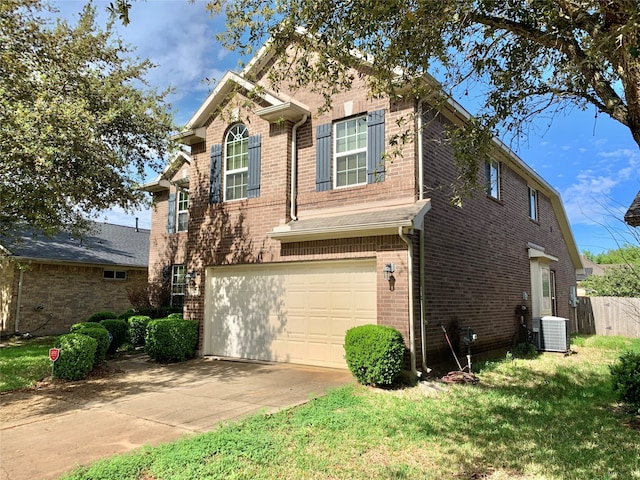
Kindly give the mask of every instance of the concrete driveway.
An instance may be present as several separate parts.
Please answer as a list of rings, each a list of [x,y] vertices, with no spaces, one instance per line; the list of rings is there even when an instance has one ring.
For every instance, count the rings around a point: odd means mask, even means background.
[[[24,392],[16,392],[0,396],[0,480],[26,480],[55,478],[79,465],[87,465],[99,459],[138,448],[146,444],[155,445],[175,440],[183,436],[212,430],[222,421],[234,420],[259,411],[274,412],[280,409],[304,403],[314,396],[321,395],[329,388],[350,383],[354,380],[348,371],[282,364],[243,363],[205,358],[177,364],[159,365],[149,361],[145,355],[136,355],[107,363],[118,372],[101,379],[77,382]]]

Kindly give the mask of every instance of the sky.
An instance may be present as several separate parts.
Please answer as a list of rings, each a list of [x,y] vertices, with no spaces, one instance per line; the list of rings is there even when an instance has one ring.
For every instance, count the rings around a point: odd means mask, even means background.
[[[596,116],[594,109],[583,111],[575,109],[555,118],[549,128],[546,122],[513,150],[532,168],[560,193],[579,250],[595,253],[617,248],[625,243],[632,243],[637,236],[622,221],[625,212],[640,188],[640,151],[627,128],[603,115]],[[184,125],[207,97],[218,79],[228,70],[238,70],[238,56],[217,44],[215,36],[225,26],[222,18],[212,18],[205,10],[206,0],[197,0],[191,3],[186,0],[137,0],[131,2],[130,25],[116,27],[122,38],[133,47],[140,58],[148,58],[157,66],[146,78],[160,91],[171,85],[175,90],[168,99],[173,104],[176,125]],[[101,213],[99,218],[110,223],[133,226],[137,216],[141,227],[150,229],[151,211],[145,210],[127,214],[119,209]],[[51,2],[59,9],[58,15],[73,21],[86,1],[81,0],[59,0]],[[106,0],[94,0],[101,18],[106,22]],[[464,108],[470,108],[462,98],[455,98]],[[149,181],[156,176],[150,171]]]

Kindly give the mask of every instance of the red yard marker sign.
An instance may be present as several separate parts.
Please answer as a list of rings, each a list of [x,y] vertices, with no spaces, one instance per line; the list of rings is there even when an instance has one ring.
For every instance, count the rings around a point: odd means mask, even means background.
[[[54,362],[58,359],[60,354],[60,350],[57,348],[51,348],[49,351],[49,359],[53,362]]]

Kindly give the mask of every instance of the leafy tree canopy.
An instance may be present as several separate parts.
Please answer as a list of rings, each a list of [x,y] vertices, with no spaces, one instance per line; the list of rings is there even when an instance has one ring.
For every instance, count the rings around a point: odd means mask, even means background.
[[[351,67],[367,61],[373,73],[370,86],[373,94],[384,92],[394,95],[429,95],[432,85],[424,81],[426,72],[432,72],[441,82],[446,93],[479,82],[484,93],[483,101],[476,115],[477,121],[470,122],[462,136],[472,141],[454,142],[461,166],[461,184],[469,186],[475,183],[478,165],[492,136],[509,137],[512,141],[526,135],[534,117],[551,119],[555,113],[568,107],[587,108],[592,105],[597,113],[605,113],[627,127],[640,146],[640,10],[638,0],[532,0],[510,1],[480,0],[389,0],[385,1],[353,0],[318,1],[314,0],[213,0],[207,4],[212,13],[226,15],[227,29],[219,38],[225,45],[243,55],[249,55],[269,37],[273,39],[271,47],[281,54],[292,44],[299,46],[297,63],[275,80],[287,81],[293,86],[313,83],[320,86],[328,101],[336,88],[349,88],[354,76]],[[309,50],[315,50],[318,54],[308,57]]]
[[[0,236],[5,236],[19,228],[28,228],[48,234],[64,229],[77,233],[82,231],[96,211],[118,206],[129,210],[144,202],[144,195],[135,189],[144,178],[145,167],[161,168],[161,160],[168,153],[172,119],[165,100],[167,92],[158,93],[145,83],[145,76],[153,64],[131,57],[131,51],[114,34],[111,22],[103,30],[96,25],[96,10],[90,4],[84,8],[75,27],[64,21],[50,21],[50,8],[39,0],[9,0],[0,2],[0,183]]]
[[[640,265],[640,246],[636,246],[627,244],[617,249],[611,249],[599,254],[594,254],[589,251],[584,251],[583,255],[590,260],[598,264],[621,264],[619,265],[628,264],[635,264]]]
[[[623,265],[616,267],[608,268],[602,276],[595,275],[591,275],[581,282],[581,285],[590,296],[640,297],[640,265]]]

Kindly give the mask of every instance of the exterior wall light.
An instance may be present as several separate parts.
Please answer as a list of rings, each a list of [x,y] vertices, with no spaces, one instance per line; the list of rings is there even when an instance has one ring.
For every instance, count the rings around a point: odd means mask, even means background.
[[[395,267],[393,263],[386,263],[384,267],[383,272],[385,280],[389,281],[393,278],[393,274],[395,271]]]

